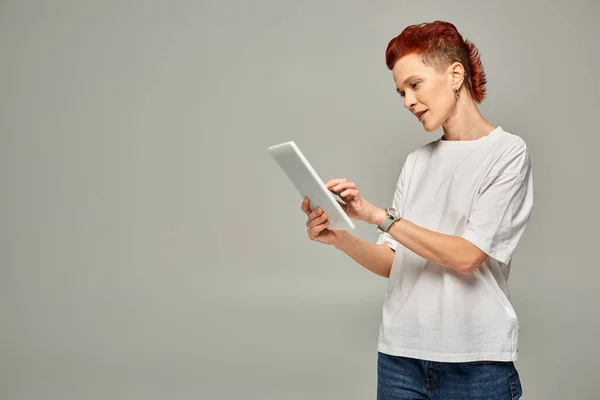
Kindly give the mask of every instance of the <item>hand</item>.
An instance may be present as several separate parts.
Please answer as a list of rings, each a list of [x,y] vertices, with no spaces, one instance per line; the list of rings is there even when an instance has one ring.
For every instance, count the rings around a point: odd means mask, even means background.
[[[326,229],[330,224],[327,214],[319,207],[313,211],[310,207],[310,200],[305,196],[301,206],[308,218],[306,223],[308,238],[314,241],[317,241],[324,244],[333,245],[337,244],[341,239],[343,231]]]
[[[330,180],[325,184],[327,188],[342,198],[345,204],[338,202],[349,217],[357,220],[361,220],[370,223],[375,215],[376,207],[364,199],[362,197],[356,187],[355,183],[347,181],[347,179],[341,178]]]

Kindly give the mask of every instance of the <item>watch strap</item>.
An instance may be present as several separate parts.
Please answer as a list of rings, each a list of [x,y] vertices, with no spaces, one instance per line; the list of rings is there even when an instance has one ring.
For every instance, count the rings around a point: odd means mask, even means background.
[[[392,215],[391,214],[388,208],[386,208],[386,217],[378,227],[378,230],[382,233],[386,233],[389,229],[393,223],[400,219],[400,217],[396,218]]]
[[[379,228],[382,233],[384,233],[388,231],[393,222],[395,222],[395,220],[392,216],[388,214],[384,221],[379,225]]]

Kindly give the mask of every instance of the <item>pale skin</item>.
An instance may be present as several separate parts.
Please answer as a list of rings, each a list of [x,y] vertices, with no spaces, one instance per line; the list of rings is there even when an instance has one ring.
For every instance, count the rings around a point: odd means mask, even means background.
[[[420,119],[426,131],[432,132],[442,126],[445,140],[475,140],[488,134],[496,128],[484,119],[464,83],[465,68],[457,61],[441,72],[423,63],[420,56],[411,54],[403,57],[395,64],[392,74],[398,92],[404,99],[404,106],[410,111],[416,114],[426,111]],[[472,274],[488,257],[483,251],[462,237],[444,234],[421,227],[405,219],[401,219],[391,225],[388,233],[403,246],[431,262],[466,275]],[[344,252],[361,265],[377,275],[388,277],[394,258],[394,251],[386,244],[378,245],[364,241],[348,231],[327,229],[330,223],[322,209],[311,210],[309,199],[305,198],[301,206],[307,217],[306,227],[309,239],[332,246]],[[341,197],[345,203],[339,203],[351,218],[377,226],[386,218],[386,211],[365,200],[354,183],[344,178],[336,178],[326,182],[327,188]],[[459,88],[459,99],[455,95],[454,88]]]

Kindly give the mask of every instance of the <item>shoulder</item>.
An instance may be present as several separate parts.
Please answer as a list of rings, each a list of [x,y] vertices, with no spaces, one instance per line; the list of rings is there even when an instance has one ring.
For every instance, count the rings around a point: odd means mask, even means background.
[[[491,142],[489,161],[494,164],[497,173],[521,173],[531,168],[530,152],[527,144],[522,137],[499,127],[500,131],[495,141]]]
[[[527,152],[528,148],[527,144],[524,139],[520,136],[511,132],[509,132],[499,127],[500,133],[496,142],[499,146],[507,151],[516,152]]]
[[[415,162],[420,159],[428,157],[433,153],[435,146],[438,141],[439,140],[435,140],[422,145],[409,153],[406,159],[406,162]]]

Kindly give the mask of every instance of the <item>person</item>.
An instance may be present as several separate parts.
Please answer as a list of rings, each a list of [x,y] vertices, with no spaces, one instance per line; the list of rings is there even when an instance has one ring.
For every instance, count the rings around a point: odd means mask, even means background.
[[[477,108],[486,95],[486,79],[478,49],[460,34],[451,22],[435,21],[407,27],[387,44],[386,62],[405,107],[419,120],[427,133],[443,128],[443,135],[409,153],[404,160],[393,195],[391,207],[379,208],[362,197],[355,183],[344,178],[327,181],[326,186],[343,200],[340,204],[350,217],[378,227],[379,237],[375,243],[367,242],[346,231],[328,229],[329,221],[321,208],[311,210],[310,199],[304,198],[301,206],[307,217],[307,235],[312,240],[335,247],[372,272],[389,279],[377,344],[377,400],[396,399],[516,399],[522,397],[522,384],[514,363],[518,356],[518,318],[510,302],[507,282],[511,268],[511,259],[528,223],[533,205],[533,179],[529,149],[522,138],[488,122]]]

